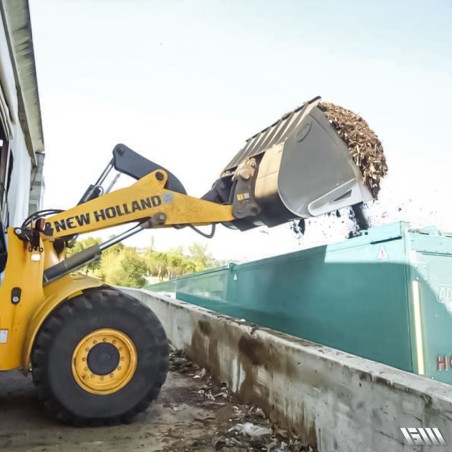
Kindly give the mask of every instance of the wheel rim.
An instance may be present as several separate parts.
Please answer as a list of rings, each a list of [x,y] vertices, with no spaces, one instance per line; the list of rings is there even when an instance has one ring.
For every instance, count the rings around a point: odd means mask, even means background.
[[[124,333],[118,330],[112,329],[100,329],[90,333],[80,340],[73,353],[72,362],[72,373],[78,385],[88,392],[95,394],[100,394],[104,395],[113,393],[118,391],[127,385],[134,375],[137,365],[137,354],[136,349],[131,339]]]

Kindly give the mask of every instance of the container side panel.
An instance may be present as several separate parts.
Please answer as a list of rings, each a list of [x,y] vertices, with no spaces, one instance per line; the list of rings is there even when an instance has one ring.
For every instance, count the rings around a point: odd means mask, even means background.
[[[417,278],[419,280],[420,296],[422,337],[425,374],[427,376],[446,383],[452,384],[452,265],[452,255],[435,253],[422,252],[417,254],[419,272]]]
[[[386,242],[380,240],[377,244],[362,239],[349,241],[349,247],[343,246],[322,247],[235,266],[218,271],[185,277],[175,281],[176,298],[226,314],[371,359],[408,371],[413,371],[408,309],[407,280],[407,267],[404,263],[405,257],[403,240],[392,238]]]

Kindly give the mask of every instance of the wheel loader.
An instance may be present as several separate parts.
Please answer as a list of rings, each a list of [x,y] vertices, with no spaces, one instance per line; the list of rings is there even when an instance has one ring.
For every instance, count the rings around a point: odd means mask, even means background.
[[[96,182],[88,188],[76,206],[65,211],[45,210],[34,213],[19,227],[10,227],[0,237],[0,266],[3,273],[0,291],[0,370],[5,371],[19,368],[26,374],[31,373],[39,398],[63,422],[78,426],[111,424],[128,421],[145,409],[158,394],[167,376],[169,348],[164,329],[153,311],[131,296],[94,278],[77,274],[76,270],[98,258],[105,249],[146,228],[190,227],[200,232],[198,226],[222,224],[242,231],[262,225],[273,226],[293,220],[301,220],[367,202],[373,198],[346,144],[320,107],[320,98],[304,104],[248,140],[245,146],[225,168],[210,190],[201,198],[189,197],[179,179],[169,171],[121,144],[115,146],[112,159]],[[113,238],[66,258],[66,248],[75,242],[78,235],[132,222],[131,228]],[[114,170],[136,179],[130,186],[114,190],[103,186]]]

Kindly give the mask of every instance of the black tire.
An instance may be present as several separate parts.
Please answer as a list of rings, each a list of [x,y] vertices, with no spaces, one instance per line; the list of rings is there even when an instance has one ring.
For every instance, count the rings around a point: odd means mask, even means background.
[[[48,317],[38,333],[32,352],[32,375],[39,397],[47,408],[54,413],[63,422],[78,426],[93,425],[108,425],[131,421],[136,414],[145,410],[158,395],[167,375],[169,350],[167,338],[161,323],[151,310],[133,297],[109,287],[88,290],[78,296],[64,302]],[[112,329],[124,333],[132,342],[136,351],[137,363],[130,380],[122,387],[109,394],[97,394],[89,392],[79,384],[74,376],[72,365],[74,352],[84,337],[104,328]]]

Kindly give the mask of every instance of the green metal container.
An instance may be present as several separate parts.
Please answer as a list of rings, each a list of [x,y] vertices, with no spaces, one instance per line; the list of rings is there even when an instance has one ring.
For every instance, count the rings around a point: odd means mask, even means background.
[[[147,286],[148,290],[175,292],[177,299],[185,301],[357,355],[452,384],[452,236],[442,235],[435,227],[411,231],[407,223],[394,223],[369,230],[359,237],[335,244],[310,249],[270,258],[186,276],[164,283]]]

